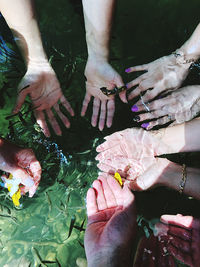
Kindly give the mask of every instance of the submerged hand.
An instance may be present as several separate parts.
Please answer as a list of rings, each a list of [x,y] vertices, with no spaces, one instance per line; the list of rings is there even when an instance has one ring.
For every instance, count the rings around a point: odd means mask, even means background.
[[[37,188],[39,184],[41,176],[41,167],[35,156],[33,151],[31,149],[27,149],[21,148],[3,139],[1,139],[0,146],[0,169],[4,171],[12,174],[15,178],[19,178],[24,186],[24,187],[21,188],[21,192],[24,193],[29,192],[29,196],[31,197],[34,195]]]
[[[87,198],[87,205],[88,223],[85,235],[84,241],[87,259],[88,261],[88,266],[131,266],[129,260],[131,254],[132,244],[134,240],[136,229],[136,214],[134,200],[134,196],[128,188],[127,186],[121,187],[113,177],[104,175],[106,176],[101,176],[93,182],[93,188],[88,189]],[[120,265],[120,262],[125,264]],[[129,264],[125,263],[129,262]]]
[[[148,132],[142,129],[136,128],[128,128],[128,129],[121,131],[115,133],[109,136],[105,137],[106,141],[102,144],[97,147],[97,152],[99,152],[96,158],[99,162],[98,166],[100,170],[107,173],[111,172],[115,172],[120,170],[122,177],[127,179],[127,181],[132,181],[136,178],[144,173],[149,167],[157,162],[155,156],[169,153],[173,153],[173,148],[170,147],[162,141],[161,136],[159,136],[159,131]]]
[[[100,130],[104,130],[105,122],[107,127],[111,127],[114,114],[115,110],[115,96],[109,96],[109,97],[105,95],[101,92],[100,88],[105,87],[108,89],[113,89],[115,86],[120,87],[124,85],[122,80],[119,74],[113,69],[109,63],[105,62],[98,62],[100,63],[94,61],[88,60],[85,71],[85,75],[87,79],[86,84],[86,94],[83,102],[81,114],[83,116],[85,115],[88,105],[92,97],[94,97],[93,104],[93,112],[91,122],[92,126],[96,126],[99,119],[98,126]],[[122,101],[126,102],[125,93],[124,91],[119,95]]]
[[[177,215],[165,215],[161,216],[161,221],[163,224],[160,223],[156,225],[157,230],[160,237],[164,242],[167,250],[169,254],[173,256],[188,266],[195,267],[199,266],[200,258],[199,252],[200,244],[200,220],[196,219],[191,216],[184,216],[179,214]]]
[[[161,93],[167,90],[173,90],[179,88],[181,84],[184,80],[188,74],[191,63],[183,64],[179,63],[176,58],[174,54],[162,57],[150,63],[143,65],[132,67],[127,69],[126,72],[130,73],[136,71],[148,71],[134,80],[128,83],[126,87],[131,88],[134,86],[138,86],[129,94],[129,99],[132,99],[137,96],[141,93],[147,91],[143,97],[144,102],[147,102],[153,99]]]
[[[188,86],[181,88],[177,90],[171,94],[161,99],[152,101],[148,106],[151,112],[140,114],[139,116],[141,121],[145,120],[156,119],[156,120],[149,122],[147,129],[150,129],[157,125],[162,125],[172,121],[174,122],[170,126],[176,125],[192,119],[200,112],[200,86],[196,85],[197,86]],[[138,112],[145,110],[144,106],[138,101]]]
[[[53,113],[52,108],[53,108],[64,124],[68,128],[70,127],[70,123],[68,119],[61,111],[59,105],[62,104],[72,117],[74,114],[73,110],[61,91],[60,85],[58,81],[55,73],[51,67],[49,63],[42,63],[40,64],[33,64],[29,65],[28,69],[25,75],[20,83],[18,87],[19,92],[16,105],[14,109],[14,113],[17,113],[21,108],[27,95],[29,95],[31,99],[33,104],[35,117],[37,122],[40,126],[46,136],[50,136],[50,132],[47,125],[45,117],[46,112],[49,122],[57,135],[61,135],[62,133],[59,125]]]

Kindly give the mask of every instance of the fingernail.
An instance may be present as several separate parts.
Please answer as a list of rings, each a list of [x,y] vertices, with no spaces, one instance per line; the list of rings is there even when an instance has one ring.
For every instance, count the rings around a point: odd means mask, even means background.
[[[133,121],[138,121],[136,122],[140,121],[140,116],[136,115],[133,119]]]
[[[128,68],[124,71],[128,73],[131,71],[131,68]]]
[[[132,113],[133,112],[137,112],[138,110],[138,106],[137,105],[133,105],[131,108]]]
[[[146,129],[149,125],[149,123],[143,123],[141,126],[141,127]]]

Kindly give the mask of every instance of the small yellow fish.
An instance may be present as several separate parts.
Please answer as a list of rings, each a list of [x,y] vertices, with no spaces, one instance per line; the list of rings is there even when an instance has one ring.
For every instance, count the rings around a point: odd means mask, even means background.
[[[18,190],[14,195],[13,193],[12,200],[15,206],[20,206],[20,204],[19,200],[21,197],[21,192],[19,188]]]
[[[120,175],[117,171],[114,176],[115,180],[118,181],[118,182],[122,188],[123,183]]]

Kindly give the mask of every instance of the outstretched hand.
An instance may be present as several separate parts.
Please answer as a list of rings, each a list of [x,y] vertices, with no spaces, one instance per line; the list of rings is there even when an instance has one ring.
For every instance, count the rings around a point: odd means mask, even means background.
[[[151,166],[157,163],[158,159],[154,156],[156,156],[169,153],[173,153],[173,148],[170,147],[162,141],[158,131],[148,132],[142,129],[136,128],[129,128],[122,131],[117,132],[109,136],[105,137],[106,141],[102,144],[97,147],[97,152],[100,152],[95,159],[99,161],[98,168],[102,171],[107,173],[119,171],[122,177],[126,179],[129,183],[145,172]]]
[[[170,126],[176,125],[192,119],[197,116],[200,111],[200,86],[196,85],[197,86],[187,86],[179,89],[167,96],[158,100],[155,100],[148,104],[148,108],[150,109],[150,112],[141,114],[139,115],[140,121],[155,119],[155,120],[148,123],[147,129],[150,129],[157,125],[161,125],[165,124],[169,122],[174,122]],[[137,104],[137,112],[145,111],[144,104],[143,106],[140,100]]]
[[[109,97],[105,95],[101,92],[100,88],[105,87],[109,90],[113,89],[115,86],[120,87],[124,85],[123,81],[119,74],[115,71],[109,63],[105,62],[97,62],[88,60],[85,71],[85,75],[87,80],[86,83],[86,92],[82,107],[81,116],[84,116],[87,110],[89,102],[90,102],[92,97],[94,97],[93,102],[93,112],[91,122],[92,126],[96,127],[98,123],[99,130],[103,130],[104,126],[111,127],[114,115],[115,109],[115,96],[109,96]],[[121,101],[126,102],[125,91],[119,94]]]
[[[143,97],[144,102],[148,102],[153,99],[160,94],[168,90],[174,90],[180,87],[182,83],[188,74],[191,63],[183,64],[178,61],[174,54],[162,57],[150,63],[138,66],[128,68],[125,72],[130,73],[136,71],[146,71],[146,72],[127,84],[127,87],[130,88],[137,86],[129,95],[128,98],[130,100],[137,96],[141,93],[147,91]]]
[[[200,257],[199,251],[200,245],[200,220],[196,219],[191,216],[184,216],[180,214],[176,215],[165,215],[161,216],[161,221],[163,224],[160,223],[156,225],[157,230],[161,240],[165,243],[166,248],[169,254],[173,256],[185,264],[192,267],[199,267]]]
[[[113,177],[107,175],[103,175],[93,182],[93,187],[88,190],[87,197],[87,205],[88,223],[85,235],[84,243],[88,262],[88,266],[116,266],[115,261],[123,263],[123,258],[127,263],[131,253],[132,245],[135,236],[136,226],[136,214],[134,200],[134,196],[128,188],[127,186],[121,187]],[[119,265],[122,266],[129,266],[130,261],[128,265]]]
[[[50,132],[47,125],[45,117],[45,112],[49,122],[57,135],[61,135],[62,133],[59,125],[57,121],[53,112],[53,108],[57,114],[67,128],[71,127],[68,119],[62,112],[60,109],[60,104],[62,104],[72,117],[74,116],[74,112],[69,103],[64,96],[62,92],[54,70],[51,67],[49,63],[36,63],[28,66],[28,70],[20,83],[18,87],[18,96],[16,105],[13,111],[15,114],[20,110],[24,102],[27,95],[29,95],[32,101],[34,109],[34,113],[37,122],[43,130],[44,134],[48,137],[50,136]]]
[[[3,139],[2,138],[0,145],[0,169],[4,171],[12,174],[15,178],[19,178],[21,180],[21,184],[24,185],[21,189],[21,193],[24,194],[29,191],[29,197],[32,197],[35,193],[39,184],[41,177],[41,172],[42,172],[40,164],[37,160],[35,156],[33,151],[30,149],[25,149],[17,146]]]

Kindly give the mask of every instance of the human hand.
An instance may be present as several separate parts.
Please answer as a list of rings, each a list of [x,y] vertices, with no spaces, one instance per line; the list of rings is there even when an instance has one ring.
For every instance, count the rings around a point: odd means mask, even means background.
[[[13,112],[17,113],[21,108],[27,95],[29,95],[32,101],[34,109],[34,113],[37,122],[43,130],[44,134],[48,137],[50,136],[50,132],[47,125],[45,117],[45,112],[47,116],[50,124],[57,135],[61,135],[62,133],[59,125],[53,113],[52,108],[53,108],[66,127],[69,128],[70,127],[70,123],[68,119],[61,111],[59,106],[62,104],[72,117],[74,116],[74,112],[69,103],[64,96],[61,90],[60,85],[58,81],[55,73],[48,62],[43,63],[32,63],[28,65],[28,68],[26,73],[18,87],[18,92],[19,92],[17,100],[16,105]]]
[[[124,85],[122,79],[119,74],[115,71],[109,63],[105,61],[98,62],[90,60],[88,60],[85,70],[85,75],[87,80],[86,83],[86,92],[82,107],[81,116],[85,115],[88,105],[92,97],[94,97],[93,104],[93,112],[91,122],[92,126],[96,128],[97,122],[100,131],[104,130],[105,122],[107,127],[111,127],[114,115],[115,109],[115,96],[109,96],[109,97],[105,95],[101,92],[100,88],[105,87],[110,90],[114,88],[115,86],[120,87]],[[127,102],[125,92],[120,92],[119,96],[123,102]],[[99,124],[98,122],[99,119]]]
[[[140,267],[149,266],[154,267],[161,266],[166,267],[164,266],[176,267],[173,257],[167,253],[165,245],[163,242],[160,242],[158,237],[154,236],[154,234],[151,234],[149,238],[144,237],[143,236],[139,242],[135,256],[134,263],[133,267]]]
[[[103,175],[93,182],[93,188],[90,188],[87,193],[87,207],[88,223],[85,234],[84,242],[88,264],[88,266],[116,266],[117,262],[120,266],[132,266],[129,260],[131,254],[132,244],[134,240],[136,228],[136,213],[135,209],[134,196],[128,188],[127,186],[121,187],[117,181],[112,177],[107,175]],[[119,264],[121,262],[122,265]]]
[[[21,184],[24,185],[21,189],[21,193],[24,194],[29,191],[29,197],[32,197],[35,193],[39,184],[41,176],[41,167],[35,156],[33,151],[30,149],[25,149],[17,146],[1,138],[0,143],[0,169],[6,172],[11,173],[14,177],[19,179],[21,180]]]
[[[141,114],[139,115],[140,121],[155,119],[157,119],[148,123],[146,129],[150,129],[157,125],[162,125],[172,121],[174,122],[170,126],[176,125],[192,119],[200,112],[200,86],[196,85],[197,86],[187,86],[179,89],[167,96],[158,100],[155,100],[148,104],[148,108],[150,109],[150,112]],[[137,104],[137,112],[144,111],[145,109],[144,104],[143,106],[140,100]]]
[[[161,242],[163,241],[169,254],[173,255],[176,258],[185,264],[192,267],[199,267],[200,257],[199,251],[200,245],[200,220],[196,219],[191,216],[184,216],[180,214],[175,215],[165,215],[161,216],[161,221],[163,224],[160,223],[156,225],[157,231],[160,238]]]
[[[143,97],[144,102],[147,102],[153,99],[160,94],[168,90],[174,90],[180,87],[182,83],[188,74],[191,63],[186,63],[184,64],[179,62],[175,56],[173,54],[166,56],[162,57],[150,63],[138,66],[128,68],[125,72],[130,73],[136,71],[148,71],[137,78],[127,84],[128,89],[134,86],[138,86],[129,94],[128,99],[130,100],[137,96],[141,93],[147,91]]]
[[[126,178],[126,181],[132,181],[136,178],[144,173],[149,167],[157,162],[156,156],[164,154],[172,153],[174,152],[173,148],[169,146],[162,141],[162,130],[148,132],[142,129],[136,128],[129,128],[122,131],[117,132],[109,136],[105,137],[106,141],[102,144],[97,147],[97,152],[99,152],[96,158],[99,162],[98,167],[101,171],[109,173],[110,171],[115,172],[120,170],[120,173],[123,178]]]

